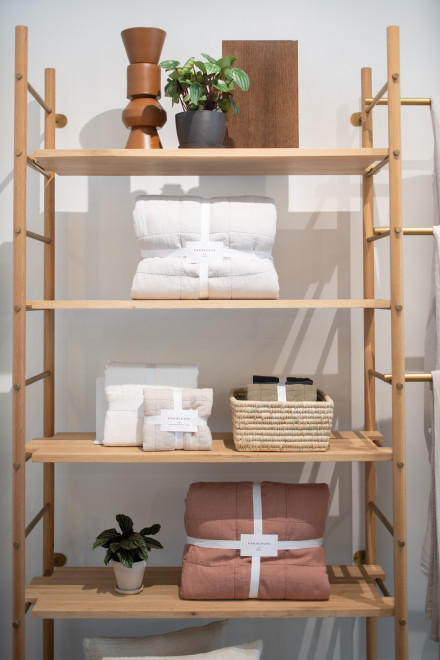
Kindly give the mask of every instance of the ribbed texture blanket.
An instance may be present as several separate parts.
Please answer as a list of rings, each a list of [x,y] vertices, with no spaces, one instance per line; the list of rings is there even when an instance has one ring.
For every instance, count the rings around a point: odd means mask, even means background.
[[[241,534],[254,534],[253,484],[249,482],[232,483],[228,482],[214,483],[191,483],[186,500],[185,529],[189,537],[214,540],[239,540]],[[278,535],[279,541],[297,541],[315,539],[323,536],[324,532],[329,496],[328,484],[291,484],[265,482],[261,483],[262,533]],[[186,543],[184,551],[180,594],[183,599],[249,599],[252,557],[241,556],[238,549],[215,549]],[[323,600],[329,597],[329,587],[324,550],[322,546],[293,550],[280,550],[274,557],[261,557],[257,598],[262,599]]]

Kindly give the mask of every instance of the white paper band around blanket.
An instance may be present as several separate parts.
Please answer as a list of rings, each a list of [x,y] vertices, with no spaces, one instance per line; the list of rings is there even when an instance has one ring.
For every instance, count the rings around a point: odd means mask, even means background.
[[[240,550],[242,556],[251,556],[251,574],[249,592],[249,599],[253,599],[258,597],[259,584],[260,580],[260,556],[276,556],[278,551],[287,550],[294,550],[305,549],[322,546],[323,542],[323,538],[292,541],[278,541],[278,535],[264,535],[262,532],[262,512],[261,483],[253,483],[253,500],[254,534],[250,535],[242,534],[240,540],[217,540],[197,538],[188,536],[187,543],[203,548]],[[249,543],[253,547],[253,551],[260,554],[251,555],[249,551],[243,549],[244,545],[249,548]],[[267,546],[270,550],[266,551],[264,546]]]

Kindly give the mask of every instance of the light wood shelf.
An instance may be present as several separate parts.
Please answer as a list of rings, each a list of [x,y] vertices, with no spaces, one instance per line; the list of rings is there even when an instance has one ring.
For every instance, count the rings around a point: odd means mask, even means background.
[[[388,156],[387,148],[317,149],[289,148],[267,149],[229,149],[141,150],[133,149],[79,150],[47,149],[34,151],[33,158],[39,166],[60,175],[113,176],[186,176],[190,175],[217,176],[256,175],[260,176],[273,175],[361,175]]]
[[[170,309],[174,310],[179,309],[269,309],[273,310],[280,309],[347,309],[351,308],[364,309],[390,309],[390,300],[376,299],[305,299],[291,300],[284,300],[30,300],[26,301],[26,309],[30,311],[54,309],[64,310],[95,309],[99,310],[110,309],[122,310],[127,309],[158,309],[163,310]]]
[[[75,463],[80,462],[111,463],[260,463],[316,462],[392,461],[392,449],[388,447],[381,447],[382,437],[378,432],[349,431],[345,432],[332,432],[329,451],[323,452],[240,452],[235,449],[232,438],[232,433],[214,433],[213,451],[190,451],[146,452],[140,447],[106,447],[92,443],[95,438],[95,433],[58,433],[51,438],[35,438],[27,443],[26,450],[31,453],[33,462],[52,463]]]
[[[394,615],[394,598],[380,596],[374,579],[385,579],[384,573],[379,566],[349,566],[329,566],[328,570],[331,587],[331,595],[329,601],[267,601],[257,600],[199,601],[183,600],[178,597],[178,586],[180,579],[180,568],[168,567],[164,568],[148,567],[145,576],[143,593],[133,596],[121,596],[114,591],[114,574],[112,568],[57,568],[52,576],[34,578],[26,590],[25,599],[33,604],[32,616],[38,618],[128,618],[132,619],[153,618],[263,618],[346,617],[381,617]]]

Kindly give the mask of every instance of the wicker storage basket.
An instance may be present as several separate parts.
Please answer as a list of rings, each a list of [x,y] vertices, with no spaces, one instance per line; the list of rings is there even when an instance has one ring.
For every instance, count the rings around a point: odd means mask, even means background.
[[[334,403],[331,398],[318,389],[318,401],[283,402],[273,401],[264,402],[246,400],[247,391],[245,387],[231,390],[229,398],[232,418],[233,437],[235,446],[238,451],[324,451],[328,449],[333,416]]]

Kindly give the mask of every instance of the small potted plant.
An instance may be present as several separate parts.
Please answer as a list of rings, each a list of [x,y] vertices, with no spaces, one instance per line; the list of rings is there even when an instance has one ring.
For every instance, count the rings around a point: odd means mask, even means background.
[[[167,70],[168,76],[164,91],[166,96],[172,98],[172,104],[181,104],[183,112],[176,114],[176,125],[180,148],[205,148],[222,147],[226,128],[226,114],[231,108],[234,115],[238,113],[239,109],[233,97],[236,83],[244,92],[249,89],[249,77],[244,71],[232,65],[237,58],[230,56],[225,56],[217,60],[206,54],[202,54],[206,62],[201,61],[191,57],[182,67],[178,60],[165,60],[158,65]]]
[[[117,514],[116,519],[122,532],[118,532],[115,528],[103,530],[97,537],[92,548],[102,547],[107,550],[104,560],[105,565],[111,564],[115,570],[116,584],[115,589],[118,593],[127,594],[136,594],[141,592],[143,588],[143,576],[149,553],[151,549],[163,549],[162,543],[150,537],[159,532],[161,525],[155,524],[149,527],[145,527],[138,532],[134,532],[132,519],[128,516],[123,514]]]

